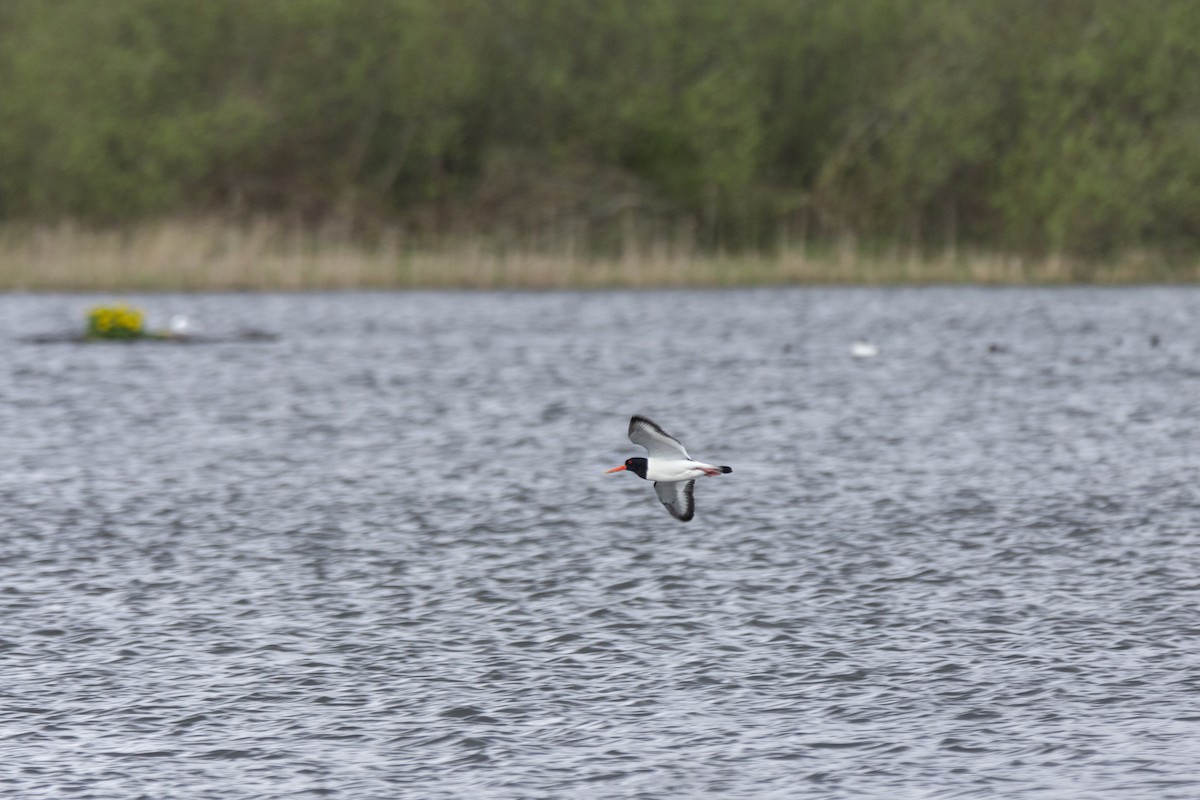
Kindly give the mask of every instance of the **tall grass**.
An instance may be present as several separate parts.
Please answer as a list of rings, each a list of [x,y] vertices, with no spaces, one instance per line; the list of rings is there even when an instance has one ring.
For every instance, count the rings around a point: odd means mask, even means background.
[[[52,226],[0,225],[0,291],[191,291],[455,288],[485,289],[508,288],[703,287],[787,284],[1057,284],[1080,283],[1115,284],[1200,280],[1200,262],[1173,263],[1152,253],[1138,253],[1102,263],[1058,257],[1032,259],[980,252],[950,251],[931,256],[908,252],[869,250],[852,244],[783,246],[774,254],[734,255],[703,253],[664,236],[633,239],[619,253],[598,257],[565,236],[550,242],[498,242],[478,235],[417,244],[397,230],[386,230],[367,239],[333,227],[306,229],[267,219],[238,224],[216,219],[172,219],[113,229],[96,229],[70,223]]]

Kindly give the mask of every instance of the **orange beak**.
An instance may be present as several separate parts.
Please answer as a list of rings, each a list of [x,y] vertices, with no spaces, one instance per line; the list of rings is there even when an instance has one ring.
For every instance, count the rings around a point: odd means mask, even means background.
[[[626,470],[626,465],[622,465],[611,469],[606,470],[604,474],[611,474],[617,472]]]

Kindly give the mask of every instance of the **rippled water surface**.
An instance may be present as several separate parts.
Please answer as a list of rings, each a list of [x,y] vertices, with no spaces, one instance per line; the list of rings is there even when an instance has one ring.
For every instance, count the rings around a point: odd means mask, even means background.
[[[74,326],[97,297],[0,296],[0,795],[11,798],[606,798],[1197,798],[1200,781],[1200,290],[1153,288],[1116,290],[804,289],[709,292],[133,297],[153,318],[181,312],[212,333],[249,325],[280,332],[279,342],[244,344],[26,344],[19,337]],[[672,520],[643,480],[601,472],[641,452],[624,439],[631,413],[648,414],[703,459],[735,467],[733,474],[698,482],[695,521]],[[850,357],[859,338],[879,345],[876,358]]]

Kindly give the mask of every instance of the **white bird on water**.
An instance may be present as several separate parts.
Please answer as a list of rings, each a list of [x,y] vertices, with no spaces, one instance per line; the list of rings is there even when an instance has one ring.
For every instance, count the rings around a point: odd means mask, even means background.
[[[868,341],[861,340],[853,343],[851,347],[851,355],[856,358],[871,358],[877,356],[879,352],[879,348]]]
[[[168,327],[171,334],[175,336],[185,336],[189,334],[191,326],[187,317],[182,314],[175,314],[170,317],[168,323]]]
[[[712,477],[733,472],[730,466],[717,466],[693,460],[682,444],[649,419],[634,415],[630,421],[628,435],[631,441],[647,449],[648,458],[636,457],[627,459],[623,465],[607,470],[606,474],[629,470],[642,479],[653,481],[657,496],[673,517],[685,522],[693,519],[695,506],[693,495],[695,479],[701,477]]]

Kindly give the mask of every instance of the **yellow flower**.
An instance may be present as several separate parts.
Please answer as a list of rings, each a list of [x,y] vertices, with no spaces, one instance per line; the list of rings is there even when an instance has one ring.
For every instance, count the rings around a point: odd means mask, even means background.
[[[141,335],[144,329],[144,317],[141,311],[123,304],[112,306],[99,306],[90,310],[88,314],[88,330],[93,335],[108,338],[131,338]]]

